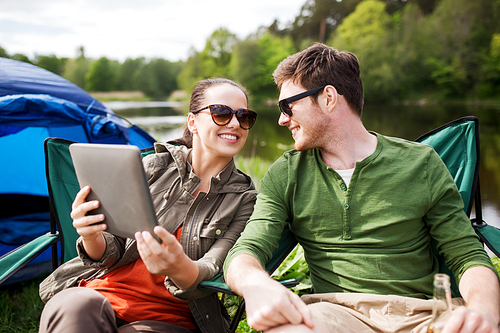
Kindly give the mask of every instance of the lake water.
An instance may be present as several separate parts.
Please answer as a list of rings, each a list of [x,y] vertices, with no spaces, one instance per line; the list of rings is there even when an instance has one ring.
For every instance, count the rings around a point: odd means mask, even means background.
[[[463,116],[470,115],[476,116],[479,120],[481,152],[480,178],[483,213],[483,218],[487,223],[500,227],[500,104],[460,103],[443,105],[422,103],[421,105],[365,105],[362,119],[367,129],[384,135],[401,137],[412,140],[425,133],[448,122]],[[144,129],[158,141],[166,141],[182,136],[186,119],[187,106],[178,102],[109,102],[105,104],[118,114]],[[272,161],[276,159],[285,151],[293,147],[293,140],[287,128],[282,127],[277,124],[279,113],[276,106],[262,105],[250,105],[258,114],[256,125],[251,129],[246,143],[240,154],[245,157],[252,157],[257,156]]]

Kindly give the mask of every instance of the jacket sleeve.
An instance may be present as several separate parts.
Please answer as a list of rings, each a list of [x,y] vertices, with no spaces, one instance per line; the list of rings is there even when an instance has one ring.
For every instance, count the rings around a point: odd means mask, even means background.
[[[198,289],[198,286],[201,281],[209,280],[219,273],[222,269],[225,258],[228,252],[239,237],[252,213],[258,191],[250,190],[240,195],[240,200],[233,201],[228,204],[238,205],[237,209],[227,229],[221,237],[217,237],[218,229],[214,229],[206,230],[201,233],[208,237],[214,236],[216,240],[210,248],[200,259],[195,262],[199,269],[199,274],[197,279],[192,286],[186,289],[179,289],[171,280],[168,276],[165,279],[165,286],[173,296],[182,299],[195,299],[204,297],[214,292]],[[228,206],[220,206],[224,210],[232,210]]]
[[[80,258],[85,266],[91,267],[97,269],[107,269],[109,268],[121,259],[125,251],[125,247],[126,239],[118,237],[106,232],[103,232],[106,244],[106,249],[100,261],[95,261],[90,258],[85,251],[83,246],[81,236],[77,241],[77,250],[79,258]]]

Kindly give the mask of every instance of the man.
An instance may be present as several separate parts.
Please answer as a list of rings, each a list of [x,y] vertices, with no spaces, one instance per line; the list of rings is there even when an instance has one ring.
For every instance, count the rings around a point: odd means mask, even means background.
[[[439,249],[457,279],[465,305],[456,307],[443,332],[498,332],[500,294],[497,274],[463,211],[463,203],[454,182],[441,159],[429,146],[368,132],[362,124],[363,92],[358,59],[350,52],[340,52],[322,44],[315,45],[285,59],[272,74],[280,90],[280,125],[288,127],[295,141],[295,150],[287,152],[273,164],[262,181],[254,212],[244,232],[228,255],[224,267],[227,282],[232,289],[245,298],[248,322],[254,329],[272,332],[423,332],[431,315],[434,274],[438,272],[438,265],[430,250],[431,237],[437,240]],[[303,248],[310,271],[315,293],[300,298],[274,280],[261,268],[276,247],[282,230],[288,224]],[[460,305],[460,299],[454,299],[455,305]]]

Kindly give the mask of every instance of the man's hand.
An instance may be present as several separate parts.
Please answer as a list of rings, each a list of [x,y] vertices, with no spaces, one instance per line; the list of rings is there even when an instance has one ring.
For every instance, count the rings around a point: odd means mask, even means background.
[[[499,333],[498,325],[491,322],[480,313],[474,310],[469,309],[463,306],[454,310],[450,318],[443,328],[442,333],[453,333],[457,332],[464,333],[471,333],[475,332],[480,333]]]
[[[314,325],[308,309],[305,303],[294,293],[273,279],[269,279],[253,289],[250,289],[243,293],[245,299],[246,305],[247,322],[253,328],[260,331],[268,330],[273,327],[288,324],[297,325],[303,323],[312,329]]]
[[[249,255],[240,255],[233,260],[230,265],[227,274],[227,283],[235,292],[244,297],[246,306],[247,323],[254,329],[261,331],[287,324],[297,325],[302,323],[310,328],[314,327],[311,315],[306,305],[300,298],[300,297],[270,277],[260,266],[257,260],[253,257]]]
[[[476,311],[469,309],[465,306],[461,306],[452,311],[452,313],[450,317],[444,326],[441,333],[499,333],[498,326],[488,320],[489,319],[484,318],[482,314]],[[418,333],[427,333],[427,327],[425,327]]]
[[[467,305],[455,309],[446,323],[441,333],[499,333],[500,292],[498,278],[496,274],[489,268],[482,266],[476,266],[466,270],[462,276],[459,285],[460,292]],[[427,332],[423,328],[420,333]]]

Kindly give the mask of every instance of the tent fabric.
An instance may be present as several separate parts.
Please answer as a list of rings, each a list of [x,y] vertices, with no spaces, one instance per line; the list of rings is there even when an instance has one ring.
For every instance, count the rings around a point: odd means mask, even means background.
[[[107,113],[112,111],[82,89],[76,85],[56,74],[36,66],[27,63],[5,58],[0,58],[0,96],[23,94],[47,94],[59,98],[71,101],[77,104],[81,109],[86,110],[90,107],[89,112],[98,113]]]
[[[20,129],[28,127],[62,127],[74,125],[83,125],[88,135],[89,142],[101,142],[105,139],[115,138],[109,143],[128,143],[128,125],[119,117],[110,112],[105,115],[100,114],[98,115],[85,112],[75,103],[48,95],[44,94],[25,94],[23,95],[11,95],[0,97],[0,136],[17,133]]]

